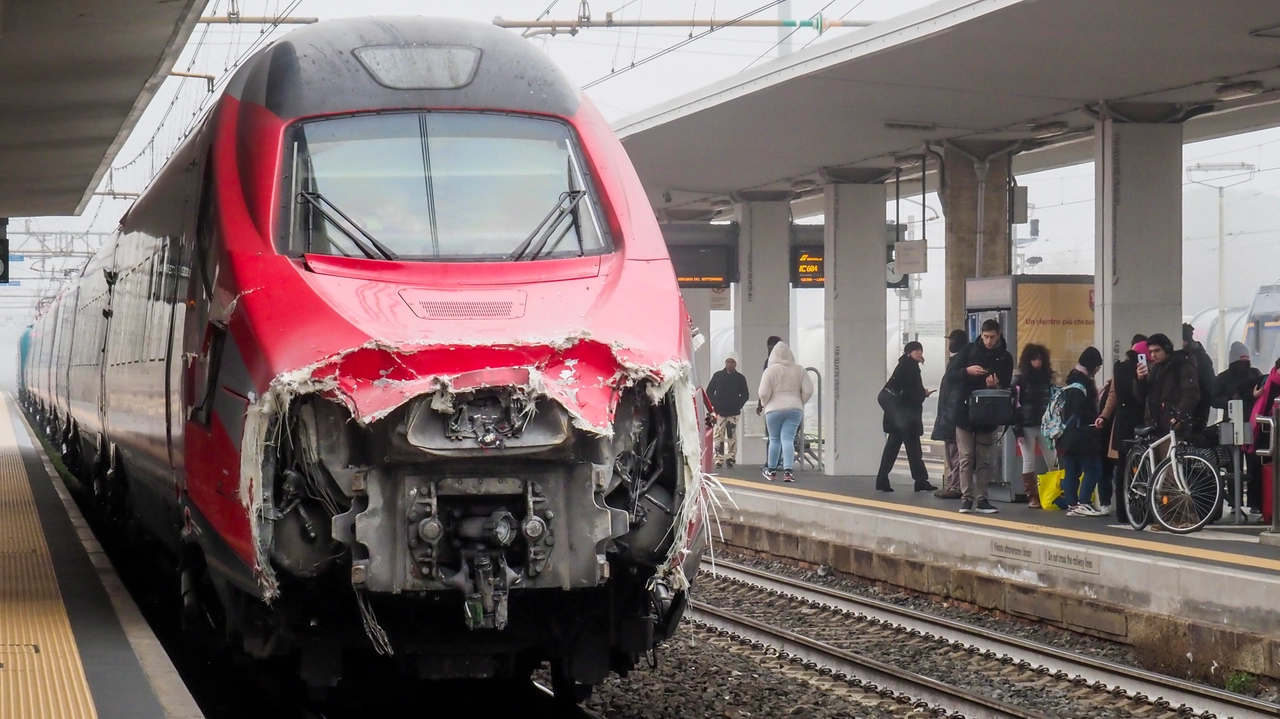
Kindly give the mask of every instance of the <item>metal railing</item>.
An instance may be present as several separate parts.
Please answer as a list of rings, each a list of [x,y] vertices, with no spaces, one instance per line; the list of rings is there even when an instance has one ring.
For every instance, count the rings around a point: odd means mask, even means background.
[[[817,439],[816,443],[817,447],[816,455],[817,471],[824,471],[825,444],[823,435],[822,386],[822,377],[820,372],[814,367],[805,367],[806,371],[814,373],[816,380],[815,396],[817,399]]]

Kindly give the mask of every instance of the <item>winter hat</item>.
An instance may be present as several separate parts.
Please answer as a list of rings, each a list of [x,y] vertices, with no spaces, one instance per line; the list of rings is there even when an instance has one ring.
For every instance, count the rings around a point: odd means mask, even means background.
[[[912,341],[905,344],[903,351],[904,355],[908,355],[917,350],[922,350],[923,346],[920,342],[916,341]]]
[[[1093,370],[1102,366],[1103,360],[1099,351],[1094,347],[1090,346],[1083,351],[1079,358],[1078,364],[1089,370]]]
[[[1148,347],[1155,346],[1159,346],[1168,354],[1173,354],[1173,342],[1165,335],[1161,333],[1157,333],[1150,336],[1147,341]]]
[[[1135,353],[1143,355],[1148,354],[1149,346],[1147,340],[1141,340],[1133,344],[1132,349]]]
[[[1242,360],[1251,360],[1252,355],[1248,348],[1244,343],[1238,342],[1233,342],[1230,347],[1230,352],[1228,358],[1228,363]]]

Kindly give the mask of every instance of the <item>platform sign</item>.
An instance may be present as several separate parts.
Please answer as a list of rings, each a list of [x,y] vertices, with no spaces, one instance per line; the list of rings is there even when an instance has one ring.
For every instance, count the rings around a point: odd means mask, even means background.
[[[710,300],[710,310],[715,311],[727,311],[732,310],[730,294],[728,288],[720,287],[711,289]]]
[[[25,256],[21,254],[9,254],[9,262],[20,262],[25,261]]]
[[[820,245],[792,245],[791,250],[791,283],[793,287],[802,288],[816,288],[823,287],[825,283],[824,247]]]
[[[9,280],[5,282],[0,282],[0,287],[16,287],[21,285],[21,282],[17,280]]]
[[[677,276],[678,285],[682,288],[725,288],[737,280],[737,257],[732,247],[719,245],[675,245],[668,248],[671,260]]]
[[[895,243],[894,252],[895,272],[901,275],[927,273],[928,265],[927,242],[923,240],[916,240],[912,241],[900,241]]]

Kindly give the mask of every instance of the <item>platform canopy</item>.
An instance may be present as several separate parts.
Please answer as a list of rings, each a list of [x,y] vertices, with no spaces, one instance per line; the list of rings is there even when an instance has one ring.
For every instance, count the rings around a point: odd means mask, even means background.
[[[208,0],[0,0],[0,217],[74,214],[81,211],[180,53]]]
[[[851,31],[624,119],[615,124],[660,217],[696,220],[728,199],[785,197],[789,191],[830,180],[866,181],[920,153],[925,142],[990,139],[1026,142],[1014,165],[1017,172],[1044,169],[1092,160],[1094,116],[1107,111],[1137,121],[1184,121],[1185,142],[1280,125],[1280,3],[1267,0],[946,0],[857,31]]]

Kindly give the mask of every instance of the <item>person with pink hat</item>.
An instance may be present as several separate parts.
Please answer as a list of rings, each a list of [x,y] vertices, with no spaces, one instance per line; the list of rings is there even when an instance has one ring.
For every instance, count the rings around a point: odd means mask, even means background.
[[[1125,442],[1134,438],[1136,428],[1143,422],[1145,407],[1135,394],[1138,363],[1146,361],[1148,349],[1145,335],[1135,334],[1131,342],[1131,349],[1127,351],[1124,359],[1115,363],[1113,368],[1111,390],[1108,394],[1106,403],[1100,415],[1104,424],[1109,423],[1111,428],[1109,439],[1105,447],[1105,457],[1114,461],[1115,471],[1112,481],[1114,486],[1114,510],[1119,521],[1127,521],[1127,516],[1124,507],[1124,479],[1123,474],[1124,462],[1120,461],[1126,453]],[[1103,512],[1109,512],[1110,508],[1104,506]]]

